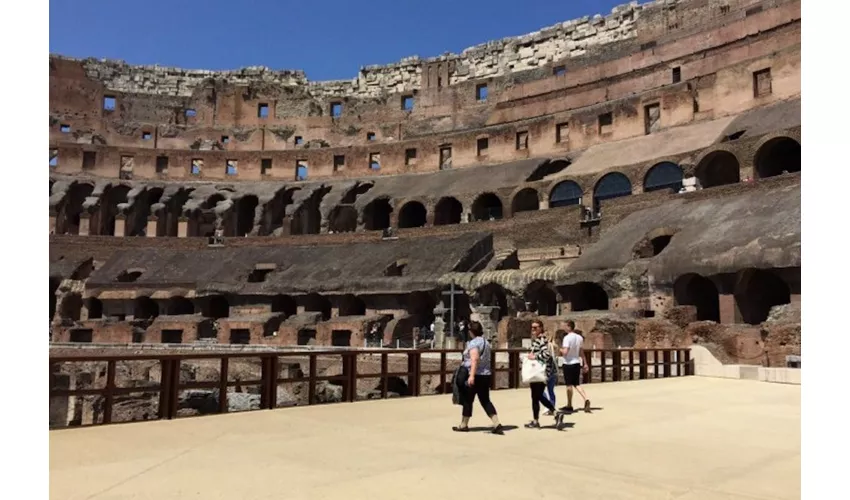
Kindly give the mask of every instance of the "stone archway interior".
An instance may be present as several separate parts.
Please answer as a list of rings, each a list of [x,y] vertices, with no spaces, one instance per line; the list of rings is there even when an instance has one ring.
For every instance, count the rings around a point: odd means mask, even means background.
[[[739,288],[735,295],[736,301],[743,321],[748,324],[759,324],[766,320],[772,307],[790,303],[791,295],[789,286],[775,274],[768,270],[746,270]]]
[[[434,225],[442,225],[457,224],[461,222],[463,210],[462,204],[456,199],[452,197],[445,197],[440,199],[435,208],[434,219]]]
[[[677,305],[688,305],[695,306],[697,310],[697,319],[701,321],[709,321],[720,322],[719,294],[716,286],[710,279],[696,274],[687,274],[678,278],[674,284],[674,300]]]
[[[494,193],[484,193],[477,198],[473,203],[472,208],[472,214],[475,220],[481,221],[496,220],[503,218],[503,208],[501,200]]]
[[[516,213],[528,211],[535,211],[540,209],[539,199],[537,191],[531,188],[524,188],[518,192],[514,198],[513,203],[512,212]]]
[[[550,194],[549,205],[552,208],[575,205],[581,204],[583,193],[581,188],[575,181],[562,181],[555,186]]]
[[[411,201],[402,206],[399,212],[399,217],[398,224],[399,228],[409,228],[422,227],[426,225],[427,215],[427,211],[425,207],[421,202]]]
[[[681,167],[675,163],[671,162],[662,162],[654,166],[648,171],[644,181],[644,191],[649,192],[661,190],[669,190],[673,192],[677,192],[683,187],[683,171]]]
[[[791,138],[783,137],[778,137],[770,140],[763,145],[756,154],[755,159],[756,172],[759,178],[766,178],[776,176],[785,173],[792,173],[801,171],[801,144]]]
[[[568,293],[571,306],[571,310],[575,312],[591,310],[609,310],[609,298],[607,293],[599,284],[588,282],[581,282],[569,287]]]
[[[390,217],[393,209],[388,199],[384,198],[380,198],[369,203],[364,210],[364,221],[366,230],[382,230],[390,227]]]
[[[740,182],[740,166],[738,160],[733,154],[726,151],[714,151],[705,157],[698,165],[696,169],[696,175],[699,180],[700,184],[703,188],[709,188],[723,185],[734,184]]]

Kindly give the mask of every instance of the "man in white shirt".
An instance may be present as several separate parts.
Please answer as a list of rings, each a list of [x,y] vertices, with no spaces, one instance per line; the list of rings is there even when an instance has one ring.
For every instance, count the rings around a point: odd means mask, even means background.
[[[568,332],[563,339],[561,353],[563,357],[563,371],[566,387],[567,385],[567,405],[559,410],[563,412],[570,412],[574,411],[572,405],[573,389],[577,390],[584,400],[584,412],[590,412],[590,402],[584,391],[580,386],[582,373],[587,373],[588,367],[584,364],[583,347],[583,337],[575,332],[575,324],[571,319],[566,322]]]

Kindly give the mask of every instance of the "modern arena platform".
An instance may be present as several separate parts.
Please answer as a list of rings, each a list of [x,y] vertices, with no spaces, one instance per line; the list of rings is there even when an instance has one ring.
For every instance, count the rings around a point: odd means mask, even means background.
[[[233,414],[60,430],[50,432],[50,494],[55,499],[300,499],[443,499],[473,496],[493,500],[582,498],[676,500],[717,499],[793,499],[801,497],[800,386],[691,376],[678,378],[586,385],[594,410],[589,414],[580,412],[567,417],[564,430],[522,428],[531,416],[529,389],[493,391],[492,396],[506,430],[503,437],[486,432],[490,423],[477,403],[470,426],[483,432],[455,433],[450,428],[459,422],[460,409],[445,395],[253,411]],[[558,386],[558,406],[565,405],[565,388]],[[541,417],[541,424],[552,424],[552,417]]]

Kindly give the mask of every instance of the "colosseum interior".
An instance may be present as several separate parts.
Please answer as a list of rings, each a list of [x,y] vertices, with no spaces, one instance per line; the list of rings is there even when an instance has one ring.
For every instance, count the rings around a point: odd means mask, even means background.
[[[448,322],[478,317],[500,346],[520,346],[530,317],[542,317],[551,331],[573,318],[595,348],[706,345],[723,362],[783,366],[787,355],[800,355],[801,183],[801,6],[798,0],[681,0],[621,5],[608,14],[567,21],[524,36],[486,43],[455,54],[363,68],[349,81],[309,81],[302,71],[275,71],[262,67],[215,71],[129,65],[119,61],[50,56],[50,322],[52,343],[167,344],[368,345],[407,346],[434,338],[438,345],[455,345]]]

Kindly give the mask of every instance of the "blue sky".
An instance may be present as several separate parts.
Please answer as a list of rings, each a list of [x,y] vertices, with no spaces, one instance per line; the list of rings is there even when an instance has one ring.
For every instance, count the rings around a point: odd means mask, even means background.
[[[50,52],[76,57],[122,59],[132,64],[151,64],[208,69],[231,69],[260,64],[275,69],[303,69],[310,80],[353,79],[362,65],[393,63],[406,56],[432,57],[448,51],[457,53],[468,47],[494,39],[524,34],[555,23],[587,15],[610,13],[611,8],[629,0],[329,0],[312,2],[284,0],[50,0]]]

